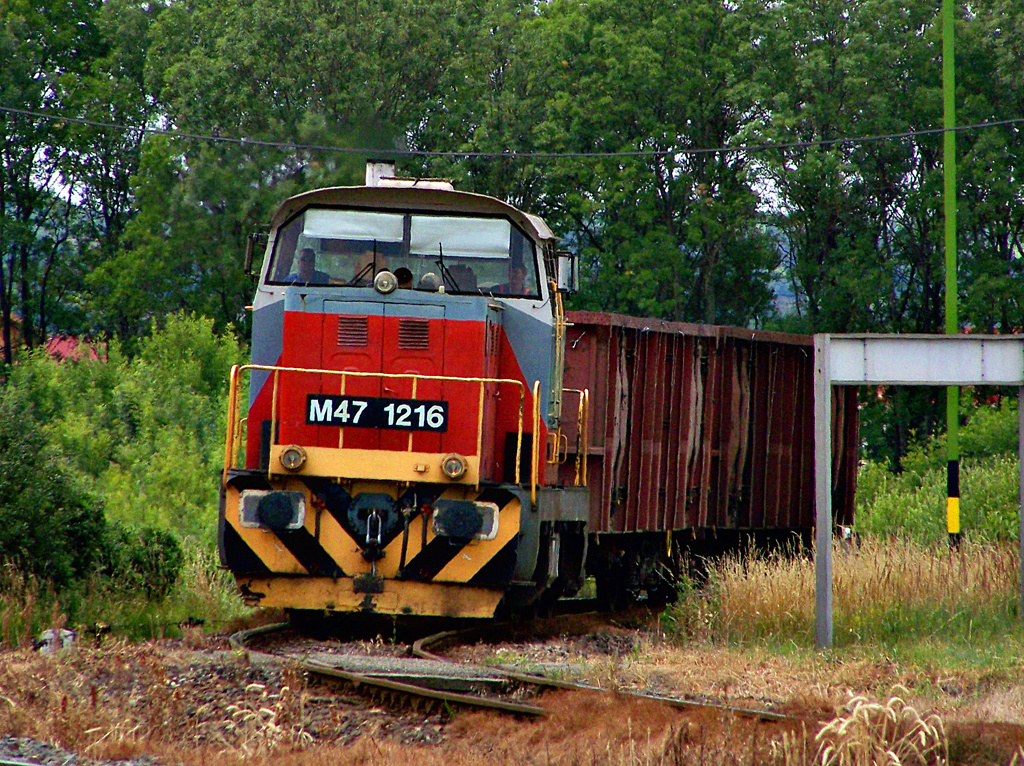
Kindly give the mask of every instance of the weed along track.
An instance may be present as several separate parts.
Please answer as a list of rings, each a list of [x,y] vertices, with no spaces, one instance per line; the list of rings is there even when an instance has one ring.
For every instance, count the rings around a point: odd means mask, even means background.
[[[295,635],[287,622],[236,633],[231,638],[231,645],[272,659],[294,662],[301,671],[320,677],[341,681],[378,699],[400,701],[413,706],[482,708],[519,716],[546,716],[546,708],[528,702],[547,690],[555,689],[580,692],[613,694],[664,704],[677,709],[711,711],[763,721],[793,721],[805,719],[765,708],[734,707],[712,700],[663,695],[650,690],[621,688],[605,689],[587,681],[568,680],[573,671],[568,663],[547,663],[545,667],[523,671],[506,662],[515,651],[526,657],[543,650],[554,635],[561,639],[591,636],[590,654],[603,657],[616,640],[595,629],[596,616],[584,615],[571,618],[551,618],[520,626],[499,623],[459,630],[446,630],[401,643],[334,640],[318,641]],[[510,649],[508,640],[517,638],[514,649]],[[474,656],[458,658],[459,652]]]
[[[271,626],[235,634],[130,642],[112,639],[45,654],[26,648],[0,654],[0,762],[48,766],[78,762],[99,766],[334,766],[347,763],[392,763],[396,766],[476,766],[566,766],[584,763],[605,766],[764,764],[771,766],[821,766],[824,752],[835,766],[862,743],[901,754],[901,762],[1006,766],[1024,743],[1024,726],[1014,705],[1022,688],[1017,675],[993,686],[993,678],[921,676],[888,660],[845,660],[808,654],[786,657],[692,643],[684,646],[661,630],[665,617],[645,612],[571,616],[439,632],[440,625],[413,630],[386,620],[360,625],[347,615],[333,633]],[[933,760],[914,761],[912,747]]]

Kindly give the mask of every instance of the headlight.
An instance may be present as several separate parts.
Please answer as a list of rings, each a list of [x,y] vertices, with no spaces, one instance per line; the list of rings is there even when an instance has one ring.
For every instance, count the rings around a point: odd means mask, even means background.
[[[459,479],[465,475],[467,468],[467,460],[462,456],[455,453],[450,453],[444,457],[441,464],[441,468],[444,474],[449,478],[453,480]]]
[[[460,539],[494,540],[497,535],[499,524],[499,508],[495,503],[463,500],[452,500],[440,498],[433,503],[432,530],[436,536]]]
[[[240,493],[239,503],[240,525],[246,528],[265,528],[280,532],[297,530],[302,528],[304,524],[306,504],[304,494],[298,491],[245,490]]]
[[[285,469],[291,471],[297,471],[303,466],[307,458],[306,452],[301,446],[295,445],[290,445],[280,454],[280,462]]]
[[[373,281],[374,288],[381,294],[388,294],[394,291],[397,287],[397,278],[391,271],[383,270],[377,273]]]

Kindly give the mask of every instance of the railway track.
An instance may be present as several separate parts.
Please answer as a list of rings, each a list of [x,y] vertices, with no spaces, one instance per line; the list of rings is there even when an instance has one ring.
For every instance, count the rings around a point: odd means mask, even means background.
[[[359,662],[362,667],[352,668],[351,661],[321,653],[305,652],[303,657],[255,650],[251,645],[255,640],[273,635],[291,627],[288,622],[236,633],[229,638],[232,646],[271,660],[294,660],[300,669],[313,675],[345,681],[357,688],[361,687],[416,700],[425,700],[443,705],[486,709],[522,716],[538,717],[547,715],[545,708],[522,701],[521,697],[530,689],[535,694],[547,689],[586,691],[608,691],[595,686],[546,676],[538,673],[526,673],[504,667],[456,662],[443,655],[444,648],[483,638],[509,627],[496,624],[462,630],[441,631],[412,641],[407,652],[415,659],[401,661],[391,658],[375,666],[372,662]],[[713,701],[659,695],[643,692],[615,690],[614,694],[659,702],[680,709],[704,709],[766,721],[791,720],[791,716],[770,710],[736,707]]]

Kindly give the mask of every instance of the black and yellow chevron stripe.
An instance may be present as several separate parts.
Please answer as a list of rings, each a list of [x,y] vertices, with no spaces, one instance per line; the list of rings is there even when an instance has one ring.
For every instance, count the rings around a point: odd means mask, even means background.
[[[511,579],[516,566],[522,499],[509,487],[484,487],[479,490],[467,486],[402,488],[382,482],[357,482],[345,487],[316,477],[286,477],[271,483],[265,474],[243,473],[231,477],[223,493],[219,535],[222,563],[233,572],[251,603],[299,609],[371,610],[385,612],[450,615],[455,614],[486,616],[490,615]],[[347,509],[352,498],[364,493],[384,494],[399,502],[415,495],[422,510],[405,523],[391,523],[381,538],[382,557],[372,563],[364,556]],[[305,496],[307,509],[302,529],[281,532],[242,526],[239,513],[240,492],[247,489],[302,491]],[[435,535],[431,526],[430,503],[440,498],[494,503],[499,509],[498,532],[493,540],[462,540]],[[358,578],[374,575],[383,592],[366,593],[358,586]]]

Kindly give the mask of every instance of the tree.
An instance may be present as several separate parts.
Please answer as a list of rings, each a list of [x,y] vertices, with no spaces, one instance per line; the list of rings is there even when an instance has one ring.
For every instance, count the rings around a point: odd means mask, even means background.
[[[741,152],[703,152],[735,143],[752,108],[739,87],[753,63],[743,42],[744,20],[729,3],[655,2],[639,8],[603,1],[584,4],[558,0],[547,5],[529,27],[533,43],[530,82],[534,105],[544,105],[533,136],[536,144],[560,152],[611,152],[625,155],[603,159],[568,158],[547,164],[539,200],[540,211],[583,253],[589,290],[581,305],[677,319],[746,324],[765,314],[771,295],[767,285],[777,255],[759,219],[748,159]]]
[[[1018,332],[1024,329],[1024,136],[1012,126],[958,135],[960,195],[958,222],[960,233],[960,258],[959,283],[962,300],[961,318],[965,325],[979,332]],[[1024,9],[1017,3],[995,2],[964,18],[958,28],[958,92],[962,101],[959,109],[960,123],[996,122],[1019,117],[1024,109],[1024,80],[1016,63],[1024,45]]]
[[[143,90],[140,48],[144,43],[147,12],[120,0],[104,3],[82,0],[65,3],[26,4],[20,0],[3,0],[0,45],[6,64],[0,77],[2,101],[23,111],[4,114],[2,151],[3,171],[0,177],[0,315],[8,364],[14,349],[11,334],[14,323],[20,324],[21,340],[29,348],[42,342],[55,321],[64,331],[88,331],[83,322],[83,277],[88,268],[113,251],[132,211],[127,178],[136,170],[141,128],[148,118],[150,104]],[[103,128],[75,120],[135,125],[135,132]],[[35,114],[48,112],[72,118],[67,120]]]
[[[1,0],[0,55],[6,63],[0,73],[0,102],[23,111],[19,114],[6,111],[1,128],[0,155],[0,326],[3,336],[5,363],[12,362],[15,316],[20,318],[21,340],[30,347],[38,342],[36,305],[45,306],[46,296],[39,288],[45,285],[61,246],[67,239],[71,213],[61,192],[60,162],[67,139],[65,126],[29,113],[61,108],[59,80],[63,73],[75,71],[96,54],[99,43],[92,17],[93,5],[87,0],[75,0],[60,6],[31,4],[20,0]]]

